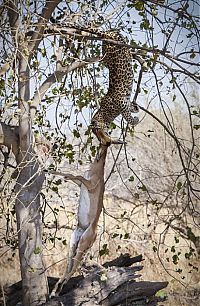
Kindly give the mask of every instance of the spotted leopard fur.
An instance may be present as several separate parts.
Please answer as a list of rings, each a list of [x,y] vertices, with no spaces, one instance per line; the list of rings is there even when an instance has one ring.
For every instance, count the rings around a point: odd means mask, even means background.
[[[131,50],[125,46],[119,45],[104,41],[102,47],[103,62],[109,70],[109,87],[107,92],[105,96],[101,99],[100,103],[100,107],[93,117],[91,122],[92,126],[102,129],[105,131],[107,131],[111,122],[113,122],[115,118],[121,114],[126,120],[130,125],[134,127],[139,121],[138,117],[133,117],[131,113],[140,111],[136,103],[130,103],[130,98],[132,90],[133,81],[133,77],[132,58]],[[98,33],[104,38],[108,38],[119,42],[125,44],[127,43],[125,38],[121,34],[114,32],[100,32],[100,34],[98,29],[94,29]]]

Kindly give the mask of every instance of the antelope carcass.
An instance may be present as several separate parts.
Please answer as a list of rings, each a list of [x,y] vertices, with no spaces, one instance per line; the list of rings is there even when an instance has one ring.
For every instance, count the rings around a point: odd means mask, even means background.
[[[60,175],[64,176],[66,180],[71,180],[80,186],[80,196],[78,212],[78,223],[76,228],[72,234],[70,244],[68,259],[68,263],[67,268],[63,276],[56,284],[51,294],[51,297],[58,296],[61,291],[63,286],[71,277],[77,269],[78,266],[81,262],[85,253],[93,244],[95,240],[96,236],[97,225],[102,209],[103,205],[104,185],[104,169],[105,161],[107,153],[108,146],[101,144],[97,156],[87,172],[85,172],[84,176],[75,176],[70,174],[66,174],[58,172],[51,172],[51,173]]]

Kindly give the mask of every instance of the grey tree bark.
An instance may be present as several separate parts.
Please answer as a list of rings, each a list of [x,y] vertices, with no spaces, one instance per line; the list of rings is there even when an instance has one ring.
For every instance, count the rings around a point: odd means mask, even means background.
[[[42,259],[42,224],[40,214],[40,193],[44,180],[44,174],[40,169],[38,161],[33,146],[32,123],[36,109],[31,113],[30,96],[30,62],[33,52],[38,46],[43,36],[45,23],[50,17],[55,8],[60,1],[46,2],[40,18],[30,41],[24,36],[26,30],[23,26],[21,12],[18,1],[8,1],[7,6],[8,18],[10,26],[12,38],[17,60],[16,65],[18,81],[18,97],[19,123],[19,127],[10,127],[2,123],[0,130],[0,143],[5,145],[12,150],[15,156],[17,164],[17,178],[15,187],[16,195],[16,210],[19,250],[20,264],[22,280],[22,301],[24,306],[31,306],[40,305],[46,302],[48,294],[48,287],[47,278],[44,272],[44,267]],[[8,135],[13,136],[8,139]]]
[[[19,80],[18,86],[19,106],[21,113],[19,124],[19,147],[20,149],[16,158],[18,167],[18,176],[15,187],[16,195],[16,208],[17,224],[19,247],[20,266],[21,270],[23,294],[23,305],[39,305],[45,302],[48,294],[48,288],[47,279],[44,271],[44,267],[42,259],[42,224],[40,214],[40,192],[44,179],[44,174],[40,171],[38,162],[33,149],[32,122],[30,115],[30,103],[28,102],[30,98],[30,93],[29,66],[28,68],[29,59],[23,54],[19,58],[19,66],[18,70]]]

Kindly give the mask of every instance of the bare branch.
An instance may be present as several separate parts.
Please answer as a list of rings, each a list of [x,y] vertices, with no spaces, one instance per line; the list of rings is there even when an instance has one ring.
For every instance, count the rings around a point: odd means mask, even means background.
[[[14,1],[8,1],[8,3],[6,7],[8,11],[9,22],[10,24],[11,31],[13,38],[15,37],[17,29],[19,25],[19,14],[17,6],[17,1],[13,0]]]
[[[46,23],[49,19],[50,18],[52,13],[60,2],[61,2],[60,0],[56,0],[54,1],[46,1],[45,7],[43,9],[41,16],[38,21],[38,23],[31,38],[31,42],[30,48],[33,50],[37,49],[38,46],[43,36],[43,34],[45,29]]]
[[[0,122],[0,145],[4,145],[10,149],[14,154],[16,157],[18,154],[18,140],[19,142],[18,133],[18,127],[14,126],[11,126],[6,124],[2,122]]]
[[[200,77],[195,74],[196,73],[192,73],[187,69],[186,69],[176,61],[180,61],[184,62],[183,61],[182,59],[175,58],[169,54],[165,54],[166,57],[174,64],[180,68],[180,70],[176,71],[182,73],[189,76],[190,77],[196,82],[199,84],[200,84],[199,78]],[[199,66],[198,62],[196,65],[197,66]],[[187,64],[192,64],[188,62],[187,62]],[[172,67],[170,70],[174,70]]]
[[[3,166],[0,176],[0,185],[2,181],[5,173],[6,173],[8,166],[14,167],[10,165],[8,161],[9,161],[10,150],[8,148],[8,151],[6,151],[1,148],[0,147],[0,151],[3,157]]]
[[[11,61],[10,61],[6,63],[0,68],[0,76],[5,74],[10,68],[11,64]]]

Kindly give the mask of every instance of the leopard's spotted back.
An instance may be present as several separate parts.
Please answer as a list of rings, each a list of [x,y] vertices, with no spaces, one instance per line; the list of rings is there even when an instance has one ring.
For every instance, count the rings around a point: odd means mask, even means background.
[[[138,117],[132,117],[132,112],[138,112],[139,109],[136,104],[130,102],[130,98],[132,90],[133,80],[132,56],[131,51],[128,47],[110,42],[106,41],[103,41],[102,46],[102,53],[103,57],[102,61],[109,70],[109,87],[107,92],[105,96],[101,99],[100,103],[100,107],[92,119],[92,125],[95,127],[100,128],[104,130],[108,128],[110,124],[117,116],[121,114],[125,118],[127,122],[133,126],[137,124],[139,120]],[[111,31],[105,32],[95,28],[93,29],[89,28],[90,33],[100,34],[101,38],[111,39],[121,43],[125,45],[127,43],[126,40],[120,33]]]
[[[109,89],[111,89],[124,92],[123,94],[129,93],[132,89],[133,77],[132,60],[132,56],[130,50],[126,47],[120,45],[116,45],[111,43],[103,42],[102,47],[103,62],[109,70]],[[121,35],[117,33],[109,33],[108,31],[107,35],[112,35],[112,39],[120,42],[126,44],[125,38]]]

